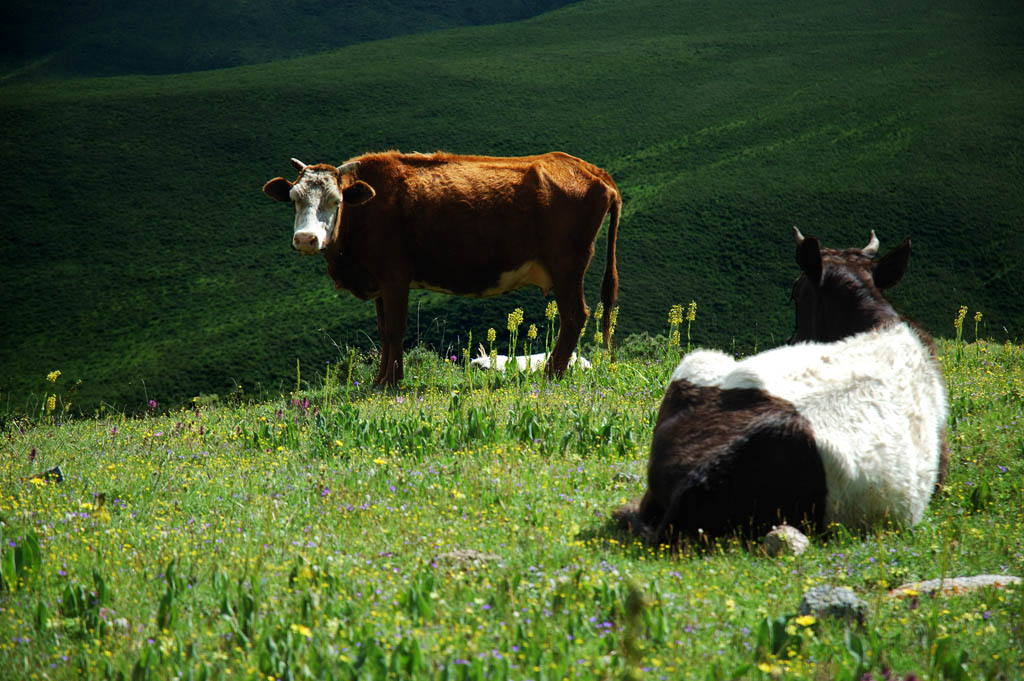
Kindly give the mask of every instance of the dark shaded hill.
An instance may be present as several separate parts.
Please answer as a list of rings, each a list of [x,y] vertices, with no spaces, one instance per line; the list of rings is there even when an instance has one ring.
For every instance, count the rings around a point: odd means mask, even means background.
[[[1024,47],[1020,3],[949,1],[922,6],[908,0],[823,6],[814,2],[639,2],[629,7],[593,0],[524,22],[401,37],[285,62],[186,75],[71,80],[0,88],[2,199],[0,387],[3,403],[19,409],[46,390],[45,373],[60,368],[66,381],[83,380],[75,405],[171,403],[203,393],[293,386],[297,357],[306,378],[339,355],[334,343],[369,344],[376,335],[372,305],[333,291],[320,259],[303,259],[289,250],[292,215],[259,192],[265,179],[291,173],[288,157],[335,163],[365,151],[391,148],[514,155],[561,149],[609,169],[626,197],[618,250],[622,289],[619,333],[663,330],[671,303],[699,302],[694,341],[745,350],[777,344],[791,333],[790,285],[795,274],[790,225],[834,245],[863,245],[873,227],[887,250],[908,234],[916,246],[908,275],[891,297],[933,333],[950,336],[958,305],[985,312],[981,333],[999,340],[1024,336],[1024,129]],[[543,322],[544,299],[532,289],[484,302],[413,293],[408,334],[440,347],[504,326],[507,312],[524,306],[528,321]],[[586,291],[595,303],[605,250],[602,236]]]
[[[0,30],[3,55],[0,59],[0,78],[31,78],[56,75],[93,76],[179,73],[261,63],[313,54],[361,42],[468,25],[497,24],[525,19],[568,4],[572,0],[479,0],[475,2],[443,2],[435,0],[353,1],[307,0],[283,3],[266,0],[183,0],[176,2],[137,0],[132,2],[42,0],[12,4],[6,8]]]

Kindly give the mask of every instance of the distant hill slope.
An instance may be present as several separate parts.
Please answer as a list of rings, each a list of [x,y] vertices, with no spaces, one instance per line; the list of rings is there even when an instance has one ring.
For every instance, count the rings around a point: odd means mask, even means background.
[[[82,378],[75,406],[169,404],[203,393],[293,386],[297,357],[305,378],[339,356],[334,343],[370,344],[376,337],[372,305],[333,291],[320,258],[302,258],[289,250],[292,212],[259,193],[265,179],[293,173],[287,158],[336,163],[367,150],[390,149],[514,155],[561,149],[609,169],[626,197],[618,248],[621,285],[620,333],[663,331],[670,304],[697,300],[694,342],[745,350],[777,344],[791,333],[790,284],[795,276],[791,224],[836,246],[863,245],[874,228],[886,250],[908,235],[915,239],[910,271],[891,297],[935,334],[950,335],[959,304],[984,312],[981,333],[999,339],[1024,336],[1024,127],[1024,50],[1021,3],[950,0],[926,5],[907,0],[835,4],[726,0],[714,3],[643,0],[629,5],[591,0],[524,22],[401,37],[286,62],[186,75],[72,80],[0,87],[2,219],[0,262],[0,401],[18,409],[47,389],[45,373],[61,368],[64,382]],[[543,328],[544,301],[536,289],[484,301],[413,293],[408,334],[442,348],[505,326],[506,314],[518,305]],[[595,305],[604,251],[602,232],[586,290]]]
[[[10,4],[0,25],[0,80],[58,75],[91,76],[179,73],[261,63],[313,54],[361,42],[468,25],[496,24],[525,19],[568,4],[571,0],[484,0],[466,1],[410,0],[383,2],[373,0],[273,2],[269,0],[135,0],[131,2],[38,0]]]

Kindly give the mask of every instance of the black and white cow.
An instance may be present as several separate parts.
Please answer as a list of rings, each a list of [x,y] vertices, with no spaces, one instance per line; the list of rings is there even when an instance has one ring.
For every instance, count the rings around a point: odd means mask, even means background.
[[[738,361],[716,350],[697,350],[686,356],[674,371],[656,421],[648,467],[648,488],[641,500],[614,513],[620,523],[653,543],[703,533],[713,536],[734,532],[755,535],[782,521],[819,530],[834,522],[853,528],[868,528],[889,522],[906,527],[920,522],[931,495],[946,474],[946,389],[929,337],[900,316],[880,293],[902,279],[911,251],[909,238],[876,262],[878,241],[873,231],[865,249],[827,250],[794,228],[801,275],[793,286],[797,329],[788,344]]]

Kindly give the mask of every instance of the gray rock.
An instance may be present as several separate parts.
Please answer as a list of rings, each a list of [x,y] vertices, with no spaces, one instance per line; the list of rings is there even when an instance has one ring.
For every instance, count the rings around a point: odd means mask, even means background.
[[[485,553],[470,549],[458,549],[453,551],[437,555],[432,559],[431,564],[436,567],[444,567],[458,569],[481,567],[488,563],[497,562],[500,566],[501,562],[501,557],[495,554]]]
[[[814,586],[805,593],[798,607],[798,615],[812,615],[818,619],[835,618],[843,619],[863,625],[868,612],[868,605],[848,587]]]
[[[625,471],[618,471],[613,478],[614,482],[619,482],[633,484],[637,484],[643,481],[642,476],[636,473]]]
[[[931,596],[940,595],[945,596],[963,594],[985,588],[1004,588],[1010,585],[1021,585],[1023,580],[1019,577],[1006,575],[977,575],[971,576],[936,579],[909,583],[899,586],[888,593],[888,598],[902,598],[923,595]]]
[[[802,532],[788,525],[775,526],[763,539],[761,545],[766,554],[771,557],[788,554],[799,555],[805,552],[809,545],[809,540]]]

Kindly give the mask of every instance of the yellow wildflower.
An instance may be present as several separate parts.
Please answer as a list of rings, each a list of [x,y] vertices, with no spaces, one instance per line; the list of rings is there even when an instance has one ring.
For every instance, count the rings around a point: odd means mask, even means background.
[[[816,620],[813,615],[808,614],[796,617],[794,621],[799,625],[803,627],[808,627],[814,624]]]
[[[300,624],[294,623],[290,625],[291,631],[300,635],[306,638],[312,638],[312,632],[307,626]]]
[[[553,300],[548,303],[545,312],[545,317],[550,321],[552,321],[558,313],[557,301]]]
[[[968,310],[968,306],[961,306],[958,312],[958,314],[954,322],[955,329],[960,330],[962,327],[963,322]]]
[[[687,307],[686,318],[687,322],[691,322],[695,320],[697,305],[695,301],[691,301]]]
[[[538,333],[537,328],[535,324],[531,324],[528,330],[527,335],[530,340],[535,340]]]
[[[496,332],[494,328],[489,328],[487,332],[487,341],[493,343],[496,339]]]
[[[677,325],[681,323],[683,318],[683,313],[681,303],[671,306],[668,318],[668,323],[671,325]]]
[[[53,383],[59,378],[62,372],[60,370],[56,370],[51,372],[47,376],[47,381]]]
[[[515,331],[519,327],[523,320],[523,312],[522,308],[516,308],[513,312],[508,315],[508,319],[507,328],[509,332]]]

